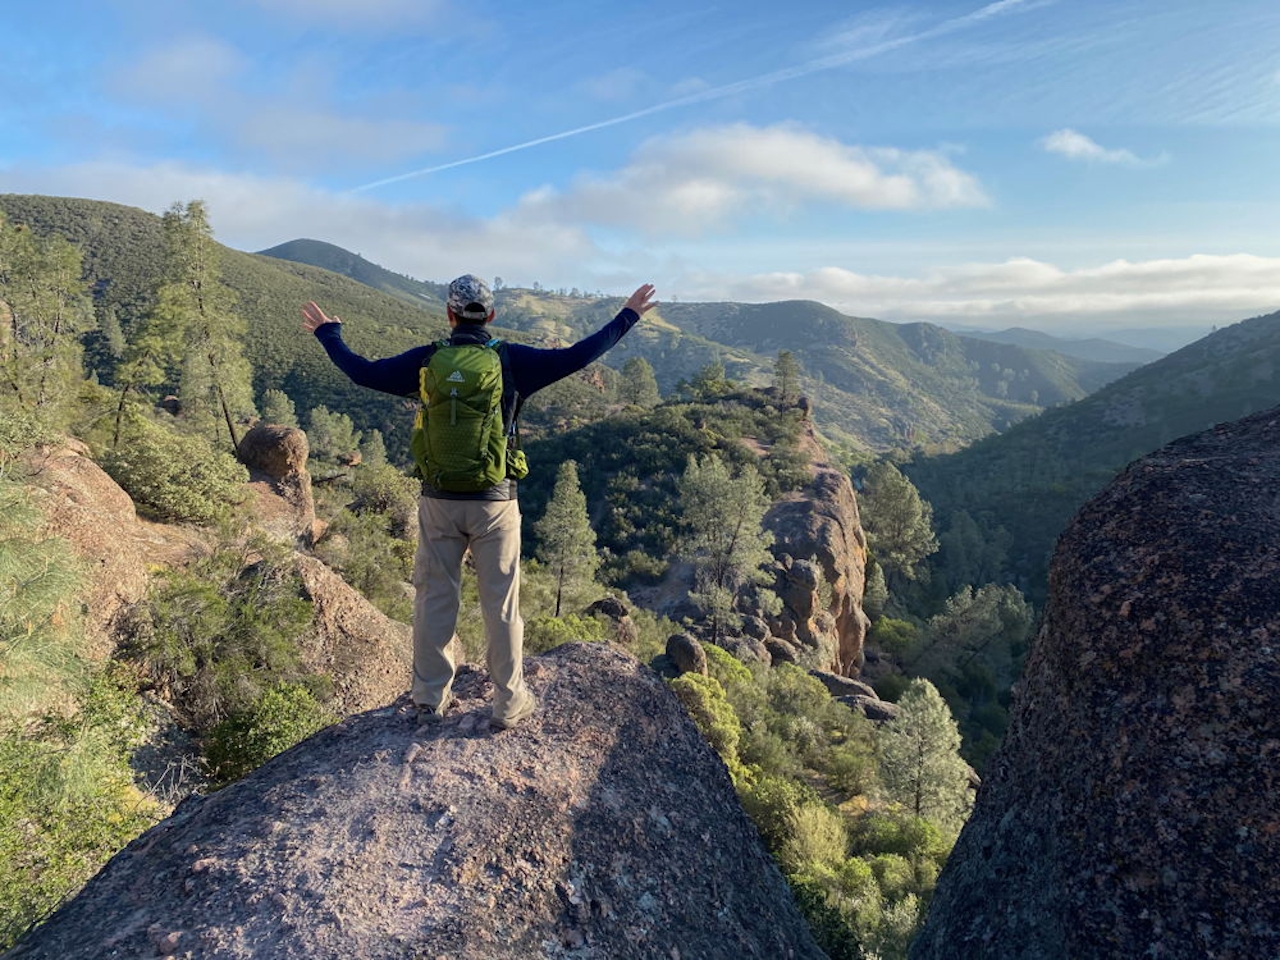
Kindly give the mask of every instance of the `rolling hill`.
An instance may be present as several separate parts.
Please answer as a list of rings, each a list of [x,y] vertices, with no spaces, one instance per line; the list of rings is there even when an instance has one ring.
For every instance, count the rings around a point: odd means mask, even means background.
[[[1108,362],[1128,362],[1142,364],[1153,362],[1166,355],[1167,351],[1133,346],[1100,338],[1076,339],[1066,339],[1038,331],[1017,327],[995,332],[966,332],[962,335],[978,339],[1039,349],[1052,350],[1061,354],[1081,359]]]
[[[643,356],[653,367],[664,394],[710,363],[721,363],[730,377],[755,386],[769,382],[778,350],[791,350],[803,367],[804,388],[813,400],[818,421],[827,434],[873,451],[922,446],[955,448],[1051,406],[1077,399],[1134,368],[1137,362],[1106,363],[1008,344],[996,344],[957,335],[929,323],[901,325],[846,316],[816,302],[795,301],[769,304],[713,303],[664,303],[606,357],[607,364],[617,369],[633,356]],[[570,342],[592,331],[621,301],[505,287],[495,294],[500,323],[550,342]],[[273,250],[345,273],[352,278],[382,286],[398,275],[372,272],[356,255],[313,241],[293,241]],[[415,294],[439,293],[438,285],[420,284]]]
[[[1058,534],[1081,504],[1104,486],[1123,466],[1179,437],[1280,404],[1280,316],[1280,312],[1235,323],[1131,373],[1079,401],[1015,425],[1003,435],[986,438],[955,454],[918,458],[905,469],[934,509],[939,529],[947,530],[963,512],[990,536],[1002,527],[1011,537],[1004,573],[1038,597],[1042,596],[1047,560]]]

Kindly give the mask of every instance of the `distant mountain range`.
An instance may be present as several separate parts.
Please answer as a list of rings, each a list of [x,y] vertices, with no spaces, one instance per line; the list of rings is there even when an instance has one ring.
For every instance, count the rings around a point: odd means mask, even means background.
[[[650,361],[665,393],[713,362],[722,364],[730,378],[755,386],[769,383],[778,351],[790,350],[802,366],[802,385],[813,401],[819,426],[829,436],[868,451],[956,448],[1052,406],[1080,398],[1135,367],[1134,363],[1102,363],[1038,349],[959,336],[932,324],[897,324],[846,316],[815,302],[794,301],[774,304],[664,303],[604,358],[615,372],[636,355]],[[236,291],[250,331],[245,351],[255,370],[255,389],[283,388],[303,413],[319,403],[351,414],[360,429],[379,428],[394,441],[403,432],[400,405],[349,384],[297,328],[300,303],[314,298],[346,321],[345,335],[354,348],[371,356],[386,356],[445,334],[441,285],[400,276],[339,247],[316,240],[294,240],[257,256],[223,248],[225,282]],[[99,201],[0,194],[0,210],[43,233],[58,232],[82,247],[99,309],[113,309],[126,332],[150,306],[164,263],[159,217],[137,209]],[[499,336],[548,345],[568,343],[603,325],[622,304],[618,299],[570,296],[538,290],[504,288],[497,290]],[[539,402],[556,402],[550,393],[528,405],[534,417]]]
[[[1043,589],[1047,560],[1057,536],[1075,511],[1127,464],[1177,438],[1280,404],[1280,312],[1232,324],[1162,359],[1134,371],[1081,400],[1017,424],[1002,435],[987,437],[951,455],[918,458],[905,469],[934,508],[940,530],[947,530],[964,512],[990,535],[1002,528],[1011,536],[1004,573],[1038,595]]]
[[[1069,356],[1089,360],[1105,362],[1128,362],[1138,364],[1150,363],[1166,355],[1166,351],[1134,346],[1100,338],[1078,339],[1064,339],[1043,332],[1017,327],[997,332],[965,332],[961,335],[980,339],[1032,348],[1050,350]]]
[[[637,354],[653,364],[660,386],[666,393],[710,363],[721,363],[730,377],[759,385],[768,382],[778,350],[789,350],[798,358],[823,431],[874,450],[930,445],[955,446],[1000,429],[1047,406],[1076,399],[1136,367],[1141,360],[1110,362],[1011,343],[1000,344],[956,335],[932,324],[897,324],[846,316],[813,301],[793,301],[769,304],[711,303],[664,303],[604,360],[616,369]],[[619,301],[505,287],[496,292],[498,323],[555,342],[570,342],[594,330]],[[400,277],[330,244],[297,239],[262,253],[332,269],[414,303],[443,296],[443,286]]]

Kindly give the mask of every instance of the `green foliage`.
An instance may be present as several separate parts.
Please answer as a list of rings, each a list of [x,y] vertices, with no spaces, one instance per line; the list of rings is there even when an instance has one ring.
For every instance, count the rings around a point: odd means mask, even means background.
[[[913,815],[930,820],[948,835],[957,835],[971,805],[968,767],[959,755],[960,733],[944,700],[928,680],[914,679],[898,702],[899,715],[884,725],[880,732],[881,778],[886,795]]]
[[[599,566],[600,560],[596,548],[596,538],[589,521],[586,500],[581,488],[575,461],[568,460],[560,465],[553,494],[542,517],[532,526],[537,539],[536,556],[557,577],[555,616],[559,618],[565,585],[592,580]]]
[[[345,414],[331,411],[323,404],[309,411],[307,431],[310,458],[331,463],[350,461],[357,451],[360,441],[360,434],[355,429],[351,418]]]
[[[770,504],[757,473],[746,467],[733,474],[721,459],[712,454],[702,460],[690,455],[678,485],[682,527],[678,548],[682,558],[694,564],[696,585],[689,598],[704,610],[709,620],[711,641],[717,640],[725,629],[737,626],[735,606],[738,597],[747,585],[769,582],[763,566],[771,561],[772,533],[762,528],[762,520]]]
[[[886,461],[879,461],[869,469],[859,501],[863,525],[877,560],[888,571],[908,580],[916,579],[918,566],[928,556],[937,550],[938,544],[932,529],[932,511],[930,505],[921,499],[915,487],[894,465]]]
[[[642,357],[633,357],[623,364],[617,392],[617,399],[624,404],[631,404],[647,409],[657,406],[661,399],[653,368],[649,361]]]
[[[95,326],[79,251],[62,237],[37,237],[27,227],[11,227],[0,211],[0,393],[31,409],[44,424],[63,425],[83,375],[81,335]]]
[[[921,641],[921,631],[915,624],[909,621],[887,617],[882,617],[874,622],[868,634],[868,641],[884,652],[898,659],[910,662],[916,657]]]
[[[780,350],[774,364],[774,377],[773,386],[779,397],[780,401],[787,404],[796,402],[799,398],[799,386],[800,366],[793,353],[788,350]]]
[[[599,642],[607,639],[605,624],[599,618],[569,613],[560,616],[542,617],[536,616],[525,620],[524,647],[526,654],[538,654],[568,642]]]
[[[727,699],[724,689],[716,679],[696,673],[686,673],[670,681],[671,686],[703,735],[730,768],[738,759],[737,749],[742,732],[738,719]]]
[[[308,687],[293,683],[280,683],[265,690],[251,706],[234,713],[211,730],[204,753],[218,786],[238,779],[290,747],[336,721],[338,717],[320,704]]]
[[[374,509],[344,509],[334,515],[325,536],[314,547],[315,555],[340,574],[345,581],[359,591],[387,616],[406,623],[412,619],[412,603],[408,585],[412,575],[415,545],[406,538],[402,517]]]
[[[242,353],[249,326],[236,310],[236,293],[223,282],[219,244],[214,243],[204,202],[197,200],[173,204],[162,217],[166,262],[165,283],[159,288],[156,311],[162,315],[164,324],[183,338],[178,392],[185,418],[234,454],[240,441],[236,424],[254,415],[251,365]]]
[[[71,895],[129,840],[160,818],[161,811],[134,788],[128,761],[132,750],[141,743],[146,727],[137,697],[126,676],[117,670],[98,675],[79,699],[78,710],[71,718],[50,714],[33,727],[7,722],[0,738],[0,950],[9,947],[28,926],[40,920]]]
[[[101,465],[138,505],[149,509],[160,519],[209,523],[226,516],[232,506],[243,499],[242,484],[248,480],[247,470],[230,455],[214,449],[210,441],[201,436],[184,436],[166,429],[146,419],[138,419],[131,424],[126,442],[102,455]]]
[[[281,683],[303,683],[316,692],[324,692],[325,682],[302,669],[295,642],[310,625],[314,610],[300,595],[302,585],[280,550],[265,541],[225,544],[218,552],[185,571],[167,571],[158,577],[145,601],[133,609],[120,655],[139,664],[150,681],[176,706],[188,726],[202,736],[227,718],[253,710],[265,691]]]
[[[282,390],[271,388],[264,392],[261,403],[261,418],[266,423],[292,427],[299,427],[295,406],[291,398]]]

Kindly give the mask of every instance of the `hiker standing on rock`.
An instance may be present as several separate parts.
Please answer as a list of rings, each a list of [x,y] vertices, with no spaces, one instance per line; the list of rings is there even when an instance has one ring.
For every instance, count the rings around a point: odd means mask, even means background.
[[[303,328],[316,336],[336,366],[356,384],[394,395],[419,397],[423,405],[415,422],[411,450],[423,485],[419,505],[419,539],[414,570],[414,658],[411,694],[420,723],[438,722],[449,706],[456,665],[450,652],[460,604],[462,562],[469,548],[475,565],[487,640],[487,667],[495,688],[491,725],[496,729],[509,729],[533,712],[537,702],[525,684],[522,665],[523,623],[519,610],[520,515],[517,500],[517,481],[528,473],[515,429],[520,406],[533,393],[586,367],[615,345],[655,302],[651,283],[638,288],[611,322],[594,334],[565,349],[542,349],[495,340],[487,328],[495,315],[492,291],[480,278],[466,274],[450,283],[446,307],[452,334],[446,339],[374,362],[352,352],[341,339],[340,318],[328,316],[314,301],[303,306]]]

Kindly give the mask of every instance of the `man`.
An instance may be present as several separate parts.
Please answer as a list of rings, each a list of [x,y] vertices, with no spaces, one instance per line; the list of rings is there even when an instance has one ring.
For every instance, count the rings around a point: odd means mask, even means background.
[[[449,707],[456,666],[451,653],[460,601],[461,572],[464,555],[469,549],[475,565],[487,640],[487,665],[495,690],[491,724],[497,731],[513,727],[533,711],[537,703],[524,682],[522,663],[523,625],[519,610],[520,517],[515,479],[505,479],[477,492],[461,493],[424,484],[419,504],[419,542],[415,561],[414,658],[411,694],[420,723],[437,723]],[[515,416],[519,402],[546,386],[580,370],[603,355],[655,304],[653,284],[644,284],[633,293],[617,316],[598,332],[564,349],[540,349],[518,344],[503,344],[506,355],[502,368],[504,416]],[[303,306],[304,329],[315,334],[337,367],[358,385],[400,396],[420,396],[420,372],[437,350],[437,344],[423,345],[393,357],[372,362],[354,353],[342,342],[339,317],[329,317],[314,301]],[[490,288],[474,275],[464,275],[450,283],[446,309],[451,329],[450,345],[492,343],[487,326],[495,316]]]

